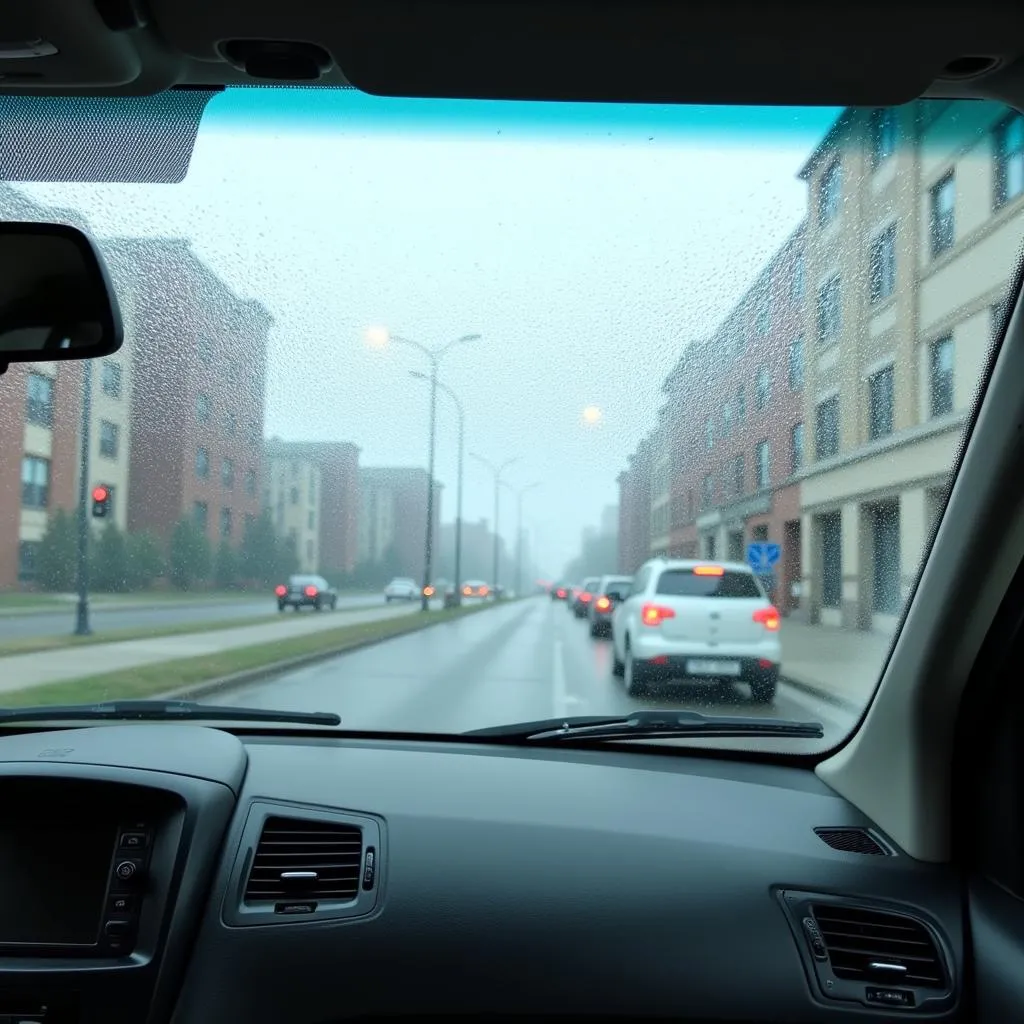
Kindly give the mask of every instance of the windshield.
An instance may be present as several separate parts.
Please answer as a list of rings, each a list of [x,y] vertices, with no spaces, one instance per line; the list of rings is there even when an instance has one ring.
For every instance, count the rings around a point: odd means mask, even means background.
[[[966,424],[1012,302],[1024,228],[1024,121],[996,103],[919,101],[895,109],[664,107],[380,99],[354,92],[261,88],[215,94],[204,112],[188,173],[180,183],[0,183],[0,212],[9,220],[53,220],[85,226],[106,258],[127,326],[125,348],[101,362],[14,364],[0,382],[0,706],[189,694],[210,679],[247,672],[216,703],[338,712],[347,728],[454,732],[559,716],[666,707],[823,722],[824,741],[771,738],[769,747],[807,751],[847,736],[872,696],[942,511]],[[610,614],[574,596],[616,572],[634,581]],[[718,577],[651,568],[659,558],[748,564]],[[719,601],[662,609],[655,596],[760,598],[751,608]],[[78,503],[85,511],[88,574],[79,572]],[[308,595],[275,590],[287,580],[318,584]],[[87,497],[99,485],[110,489],[105,513]]]

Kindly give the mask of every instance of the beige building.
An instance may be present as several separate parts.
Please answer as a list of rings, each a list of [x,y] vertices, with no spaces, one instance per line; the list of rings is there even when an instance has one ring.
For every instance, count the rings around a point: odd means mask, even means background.
[[[278,534],[290,538],[296,547],[300,572],[313,573],[324,571],[320,563],[321,472],[320,460],[297,453],[268,454],[264,469],[264,504],[270,511]]]
[[[1015,276],[1024,230],[1024,120],[997,104],[919,101],[891,110],[846,109],[800,172],[809,186],[806,266],[808,284],[805,406],[807,466],[801,473],[802,610],[812,621],[863,628],[892,629],[913,584],[937,518],[993,335],[1001,326],[1007,286]]]

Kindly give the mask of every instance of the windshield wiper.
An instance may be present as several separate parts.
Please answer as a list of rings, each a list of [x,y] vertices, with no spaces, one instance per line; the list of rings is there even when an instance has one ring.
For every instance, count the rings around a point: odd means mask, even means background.
[[[85,721],[168,721],[183,720],[196,722],[205,721],[237,721],[306,724],[337,726],[342,720],[337,714],[325,712],[309,712],[212,705],[180,700],[123,700],[92,704],[44,705],[19,708],[0,708],[0,723],[11,723],[58,720]]]
[[[473,730],[461,735],[515,741],[550,741],[592,739],[623,739],[693,737],[785,736],[800,738],[823,738],[824,728],[819,722],[734,716],[712,716],[693,711],[667,711],[643,710],[624,716],[583,716],[549,719],[526,723]]]

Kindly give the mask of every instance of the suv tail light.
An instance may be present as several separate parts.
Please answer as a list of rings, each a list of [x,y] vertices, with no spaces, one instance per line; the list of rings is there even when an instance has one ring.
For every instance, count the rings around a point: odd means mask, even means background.
[[[611,606],[611,602],[609,598],[605,596],[602,596],[596,601],[595,606],[596,610],[601,611],[605,611],[609,610]]]
[[[767,631],[778,631],[780,627],[780,615],[778,609],[773,606],[756,610],[753,614],[753,621],[762,624]]]
[[[660,626],[664,620],[674,618],[676,614],[672,608],[655,604],[648,603],[643,605],[641,612],[641,619],[643,624],[647,626]]]
[[[318,592],[317,587],[310,585],[305,587],[305,591],[304,592],[307,597],[316,597]]]
[[[275,594],[279,597],[285,596],[287,592],[287,588],[283,585],[278,585],[275,589]]]

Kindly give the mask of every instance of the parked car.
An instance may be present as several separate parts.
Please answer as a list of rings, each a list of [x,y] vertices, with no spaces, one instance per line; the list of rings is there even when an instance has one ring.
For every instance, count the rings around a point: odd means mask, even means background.
[[[489,596],[491,592],[491,586],[482,580],[468,580],[463,583],[462,590],[463,597],[470,597],[485,598]]]
[[[297,611],[302,607],[312,607],[318,612],[326,608],[334,610],[337,603],[337,592],[323,577],[316,575],[292,575],[287,584],[278,585],[275,589],[279,612],[283,612],[286,607],[292,607]]]
[[[571,609],[577,618],[583,618],[587,616],[589,607],[600,581],[600,577],[590,577],[583,580],[581,585],[575,591],[571,605]]]
[[[632,577],[607,575],[601,578],[596,589],[594,599],[589,603],[588,614],[590,626],[591,637],[610,636],[612,617],[615,610],[629,595]]]
[[[656,559],[646,562],[635,574],[629,596],[612,614],[613,672],[624,676],[627,693],[634,696],[649,682],[667,680],[749,684],[754,700],[770,703],[776,692],[781,656],[779,611],[771,604],[757,578],[746,564]]]
[[[389,603],[394,600],[403,600],[407,601],[418,600],[421,595],[419,584],[411,578],[399,577],[391,580],[384,590],[385,601]]]

